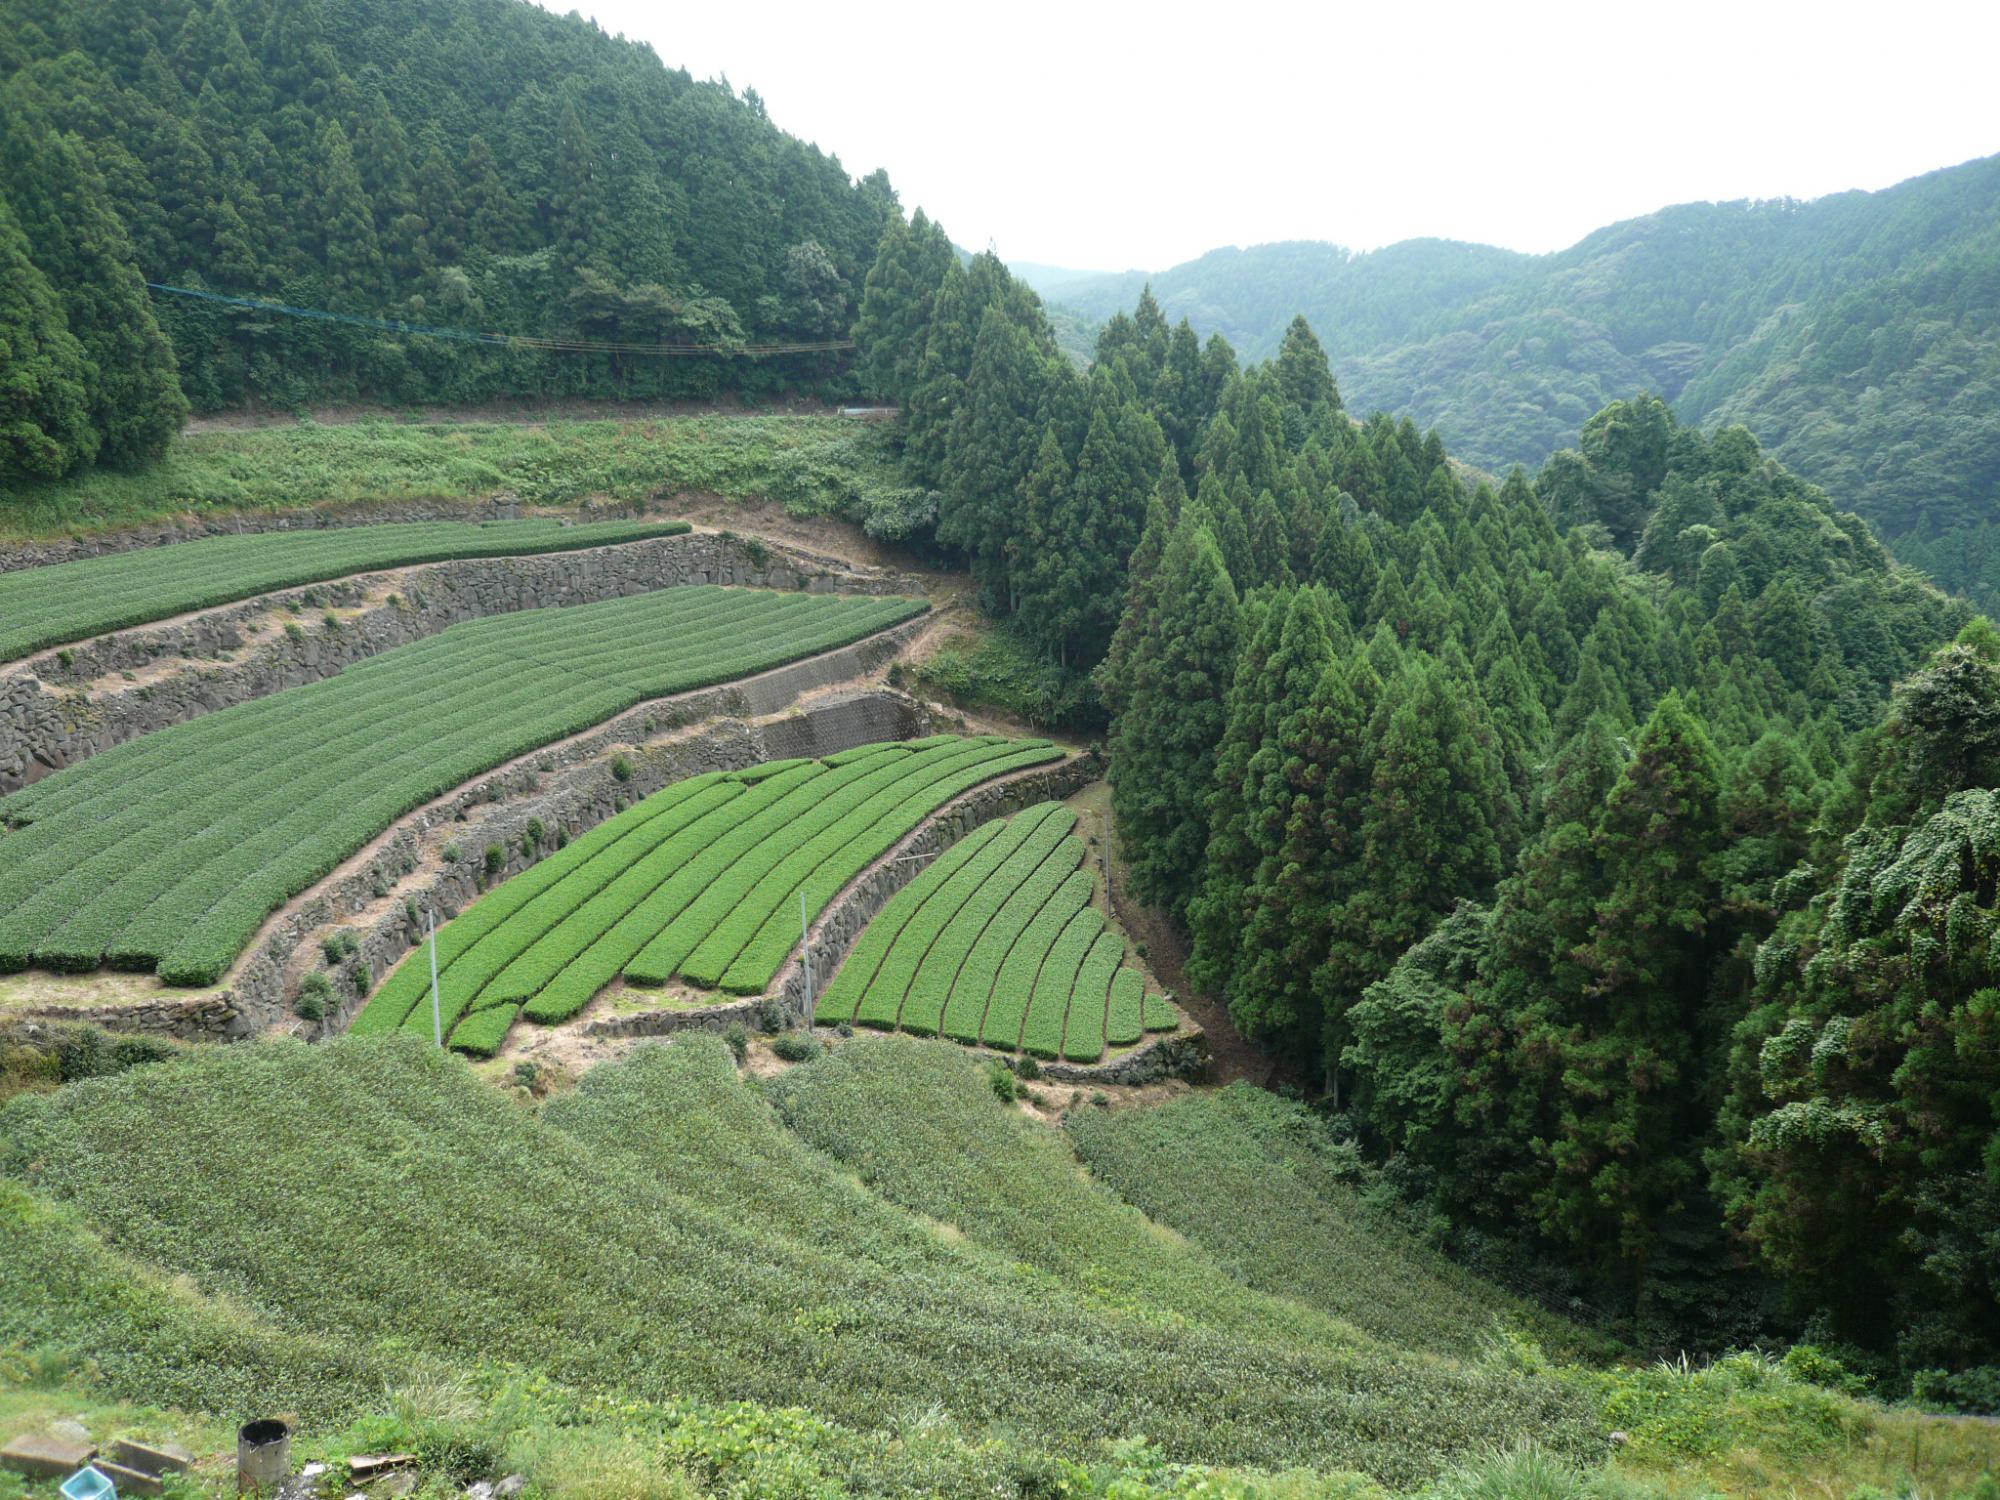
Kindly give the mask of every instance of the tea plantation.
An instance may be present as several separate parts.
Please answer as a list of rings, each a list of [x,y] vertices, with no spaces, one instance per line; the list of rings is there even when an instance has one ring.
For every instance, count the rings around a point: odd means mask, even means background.
[[[1085,846],[1071,834],[1076,814],[1053,802],[980,829],[956,845],[895,897],[862,937],[819,1003],[818,1019],[976,1043],[1050,1059],[1097,1062],[1107,1049],[1137,1042],[1146,1030],[1174,1030],[1178,1015],[1162,997],[1146,994],[1139,971],[1122,966],[1124,944],[1091,903],[1093,876],[1080,867]]]
[[[789,594],[702,586],[467,621],[423,641],[359,663],[340,675],[213,713],[121,745],[0,801],[0,912],[0,970],[154,969],[173,985],[210,985],[233,963],[271,911],[321,878],[408,811],[513,758],[593,726],[642,701],[741,678],[861,639],[922,612],[921,600]]]
[[[1247,1288],[1198,1248],[1153,1234],[1136,1211],[1080,1177],[1062,1139],[997,1103],[978,1064],[954,1047],[870,1038],[789,1075],[777,1111],[739,1077],[721,1040],[695,1036],[593,1069],[570,1095],[531,1111],[477,1081],[461,1062],[410,1036],[218,1048],[10,1104],[0,1118],[0,1169],[16,1181],[0,1224],[0,1345],[88,1354],[108,1387],[150,1401],[208,1410],[244,1401],[323,1419],[367,1406],[372,1379],[419,1364],[505,1362],[555,1381],[636,1400],[749,1400],[800,1408],[865,1430],[891,1427],[916,1411],[1058,1449],[1143,1434],[1178,1459],[1356,1468],[1409,1484],[1488,1447],[1530,1437],[1577,1458],[1601,1444],[1589,1402],[1548,1376],[1393,1349],[1320,1312]],[[162,1358],[185,1329],[206,1358]],[[227,1306],[240,1336],[221,1340],[208,1308]]]
[[[621,973],[629,984],[660,985],[677,976],[691,985],[742,995],[761,994],[799,943],[801,904],[815,918],[850,881],[940,807],[982,782],[1062,758],[1048,741],[941,735],[926,740],[865,746],[820,760],[785,761],[691,778],[638,803],[485,897],[443,928],[438,939],[439,1015],[454,1047],[479,1055],[495,1052],[520,1014],[546,1025],[568,1019]],[[357,1033],[403,1028],[429,1036],[434,1024],[429,953],[419,949],[384,984],[354,1023]]]
[[[224,536],[166,546],[145,547],[66,563],[0,573],[0,663],[99,634],[285,589],[378,569],[458,559],[526,555],[584,549],[688,532],[687,522],[624,521],[572,524],[552,520],[405,523]]]

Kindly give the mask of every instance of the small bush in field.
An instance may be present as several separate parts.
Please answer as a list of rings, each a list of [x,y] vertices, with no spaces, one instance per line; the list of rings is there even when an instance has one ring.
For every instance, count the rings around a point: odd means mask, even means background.
[[[773,1039],[771,1051],[782,1060],[795,1063],[805,1061],[819,1054],[822,1049],[809,1035],[799,1032],[785,1032]]]

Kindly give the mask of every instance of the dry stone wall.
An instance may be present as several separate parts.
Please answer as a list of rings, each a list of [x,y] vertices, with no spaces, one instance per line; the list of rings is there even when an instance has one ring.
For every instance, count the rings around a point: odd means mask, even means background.
[[[923,590],[901,574],[855,574],[830,559],[724,534],[685,534],[595,549],[524,557],[449,561],[291,590],[159,625],[136,628],[40,655],[0,676],[0,795],[120,743],[234,704],[338,674],[356,662],[434,634],[463,620],[541,607],[574,605],[683,585],[708,583],[873,594]],[[365,606],[330,629],[324,618],[330,609]]]
[[[935,731],[929,711],[910,698],[887,691],[857,691],[787,713],[780,712],[828,678],[850,682],[893,656],[921,623],[913,621],[853,647],[739,683],[639,706],[590,734],[505,768],[408,817],[368,853],[345,867],[266,929],[232,981],[245,1033],[286,1020],[298,982],[318,957],[299,948],[330,925],[341,924],[358,939],[358,951],[331,976],[343,1004],[324,1029],[341,1029],[361,1007],[354,976],[364,967],[371,987],[423,937],[426,909],[446,922],[489,887],[552,852],[559,836],[575,838],[632,803],[682,779],[804,753],[824,754],[882,740],[920,737]],[[438,868],[425,866],[424,855],[442,843],[456,844],[459,857]],[[492,845],[503,850],[500,874],[486,878],[483,852]],[[525,847],[529,824],[537,819],[545,833],[539,852]],[[615,773],[620,747],[627,776]]]
[[[39,1006],[8,1011],[7,1018],[95,1026],[107,1031],[161,1035],[184,1041],[223,1041],[238,1034],[238,1014],[230,993],[181,998],[165,993],[158,997],[124,1004]]]

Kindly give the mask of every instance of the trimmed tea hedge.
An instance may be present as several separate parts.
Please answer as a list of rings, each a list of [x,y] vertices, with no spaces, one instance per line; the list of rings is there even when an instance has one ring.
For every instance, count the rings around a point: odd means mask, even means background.
[[[545,1025],[569,1018],[613,979],[660,985],[673,978],[739,993],[762,993],[797,946],[801,892],[811,915],[932,812],[983,781],[1061,757],[1049,742],[945,736],[919,742],[880,744],[824,761],[800,760],[693,778],[641,802],[469,908],[439,933],[440,1009],[453,1045],[472,1052],[495,1050],[517,1012]],[[400,966],[354,1023],[358,1033],[405,1028],[426,1035],[432,1028],[429,955],[420,948]]]
[[[596,547],[686,533],[687,522],[614,521],[570,526],[554,520],[405,523],[226,536],[128,551],[0,575],[0,663],[108,632],[287,589],[380,569],[468,558],[531,555]]]
[[[922,601],[779,593],[702,586],[475,620],[353,666],[335,677],[245,703],[119,746],[0,801],[0,818],[14,827],[0,842],[0,967],[157,969],[170,984],[215,983],[273,910],[329,873],[403,814],[516,757],[599,724],[639,702],[737,679],[853,642],[921,612]]]
[[[939,858],[891,901],[863,935],[820,1001],[817,1019],[975,1042],[1045,1058],[1094,1063],[1112,1045],[1136,1043],[1145,1029],[1174,1030],[1180,1018],[1165,997],[1146,994],[1139,972],[1121,967],[1125,944],[1091,903],[1095,878],[1081,866],[1085,847],[1072,834],[1076,815],[1052,802],[1021,813],[998,831],[990,823]]]

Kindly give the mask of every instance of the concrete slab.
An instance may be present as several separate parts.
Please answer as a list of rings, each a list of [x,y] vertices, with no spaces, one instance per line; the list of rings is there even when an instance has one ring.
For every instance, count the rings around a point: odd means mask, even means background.
[[[28,1434],[15,1438],[0,1449],[0,1466],[35,1478],[62,1478],[80,1468],[94,1456],[95,1450],[90,1444],[44,1434]]]
[[[185,1472],[193,1466],[194,1456],[186,1450],[171,1444],[149,1444],[129,1439],[119,1439],[112,1444],[111,1456],[115,1462],[142,1473],[157,1476],[169,1473]]]

